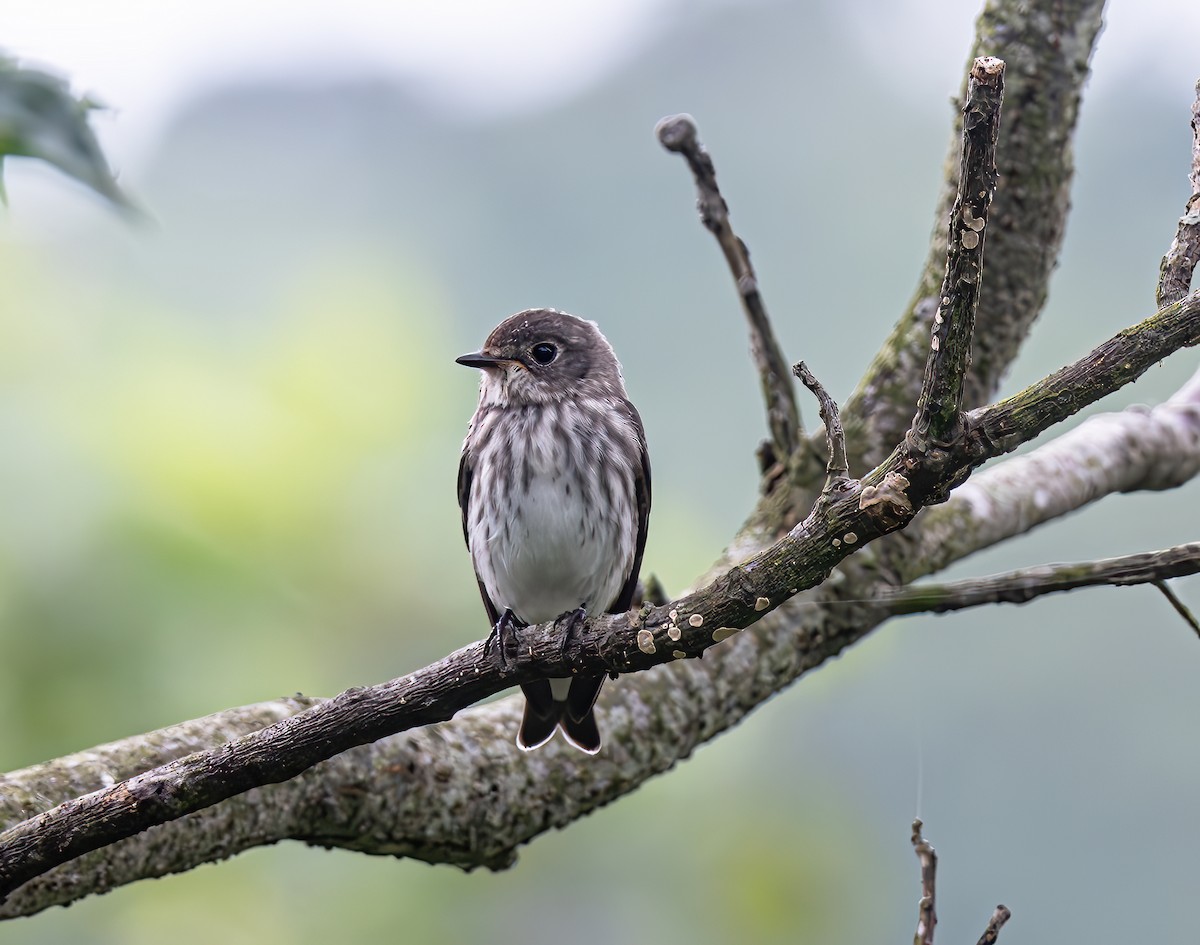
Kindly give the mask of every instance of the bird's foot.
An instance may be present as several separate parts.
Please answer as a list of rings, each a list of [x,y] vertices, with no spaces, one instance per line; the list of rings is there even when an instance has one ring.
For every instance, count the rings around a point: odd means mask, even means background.
[[[507,672],[510,665],[509,651],[515,652],[519,644],[518,634],[522,625],[515,616],[511,609],[506,609],[503,614],[493,627],[485,641],[485,656],[494,644],[496,648],[500,667],[502,672]]]
[[[564,626],[559,636],[559,658],[565,660],[567,647],[577,635],[587,617],[586,601],[575,610],[565,613],[558,618],[555,623],[560,623]]]

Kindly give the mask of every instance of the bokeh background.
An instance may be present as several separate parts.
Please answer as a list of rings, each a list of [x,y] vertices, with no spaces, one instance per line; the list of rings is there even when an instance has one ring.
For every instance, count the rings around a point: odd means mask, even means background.
[[[452,363],[509,312],[548,304],[598,319],[620,354],[650,438],[657,488],[646,567],[677,591],[712,561],[753,501],[761,413],[737,303],[711,239],[696,222],[690,178],[652,139],[656,119],[679,110],[695,114],[756,265],[787,356],[806,359],[840,400],[848,394],[911,291],[924,253],[952,115],[979,5],[956,0],[691,0],[469,0],[317,3],[8,0],[0,17],[0,48],[61,70],[113,109],[94,121],[125,186],[154,219],[134,226],[67,179],[31,162],[8,161],[0,248],[0,771],[225,708],[293,692],[328,694],[409,671],[486,632],[460,528],[452,481],[477,378]],[[503,875],[282,845],[0,926],[4,943],[315,943],[376,940],[503,943],[897,941],[912,935],[919,889],[908,824],[919,813],[941,855],[939,941],[974,941],[997,901],[1016,912],[1005,937],[1026,942],[1187,940],[1192,935],[1200,861],[1198,641],[1153,589],[1097,589],[1026,605],[894,622],[776,699],[672,773],[564,831],[537,839]],[[1185,199],[1200,10],[1191,0],[1116,0],[1096,57],[1079,130],[1075,210],[1047,312],[1007,384],[1015,390],[1152,310],[1156,270]],[[1200,538],[1200,482],[1170,494],[1117,497],[956,567],[953,575],[1146,550]],[[1102,407],[1162,400],[1198,366],[1195,352],[1182,352]],[[1175,582],[1183,599],[1200,609],[1200,581]]]

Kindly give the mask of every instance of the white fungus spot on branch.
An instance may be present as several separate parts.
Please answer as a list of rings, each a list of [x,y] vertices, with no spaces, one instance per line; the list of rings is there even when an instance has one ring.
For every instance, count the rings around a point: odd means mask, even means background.
[[[653,635],[649,629],[642,629],[637,636],[637,643],[640,650],[645,653],[652,654],[656,652],[656,648]]]
[[[978,233],[982,231],[986,222],[983,218],[975,217],[970,206],[964,206],[962,212],[963,223],[974,233]],[[981,194],[981,197],[986,195]]]
[[[755,609],[758,613],[764,611],[770,607],[770,600],[766,597],[758,597],[755,603]]]
[[[890,504],[906,511],[912,511],[912,505],[905,492],[911,483],[901,474],[893,471],[888,473],[881,484],[877,486],[868,485],[864,487],[860,496],[859,509],[862,510],[875,505]]]

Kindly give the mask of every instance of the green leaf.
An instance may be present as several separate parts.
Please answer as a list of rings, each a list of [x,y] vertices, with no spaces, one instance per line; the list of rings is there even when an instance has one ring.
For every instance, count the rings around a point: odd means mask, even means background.
[[[21,66],[13,59],[0,55],[0,172],[6,156],[31,157],[45,161],[96,191],[122,210],[136,212],[135,206],[118,185],[88,121],[91,112],[100,107],[95,101],[74,97],[66,80],[49,72]],[[0,201],[5,198],[0,174]]]

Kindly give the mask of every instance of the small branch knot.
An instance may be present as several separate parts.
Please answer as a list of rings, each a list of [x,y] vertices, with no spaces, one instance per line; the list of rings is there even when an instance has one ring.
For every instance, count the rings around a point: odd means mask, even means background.
[[[696,145],[697,133],[697,127],[691,115],[683,113],[662,118],[656,126],[655,133],[662,146],[672,152],[681,153],[685,152]]]
[[[989,56],[975,58],[971,71],[971,77],[978,82],[985,83],[995,82],[996,78],[1003,75],[1005,68],[1004,60]]]

